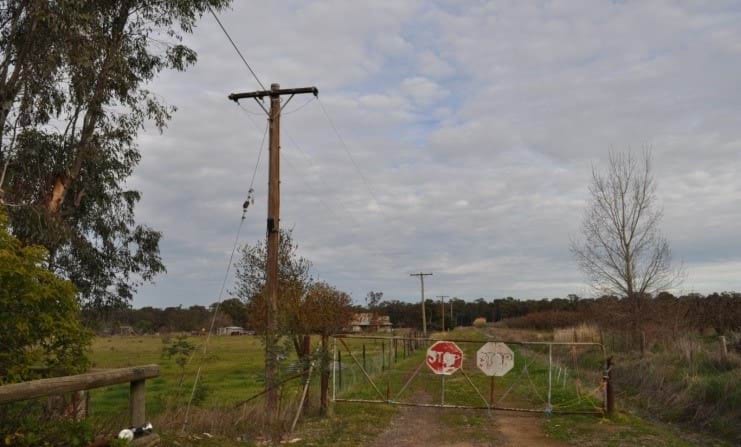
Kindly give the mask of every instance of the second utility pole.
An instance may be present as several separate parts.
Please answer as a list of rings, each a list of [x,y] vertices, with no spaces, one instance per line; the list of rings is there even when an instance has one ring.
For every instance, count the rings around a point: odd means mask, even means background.
[[[278,304],[279,282],[278,274],[279,268],[280,222],[280,118],[282,110],[295,94],[305,94],[310,93],[317,97],[319,90],[315,87],[311,87],[292,89],[280,89],[279,84],[272,84],[271,89],[246,93],[237,93],[229,95],[229,99],[239,103],[239,99],[254,98],[268,115],[269,127],[269,168],[268,191],[267,235],[266,281],[265,287],[267,302],[267,316],[265,327],[266,353],[265,362],[265,386],[267,391],[266,404],[267,415],[271,423],[276,420],[278,404],[278,390],[277,386],[278,366],[277,354],[278,330]],[[260,101],[266,96],[270,97],[270,111],[266,110]],[[280,96],[290,95],[289,99],[281,106]]]
[[[431,273],[423,273],[421,272],[419,273],[410,274],[410,276],[419,276],[421,283],[421,292],[422,314],[423,332],[423,336],[426,337],[427,335],[427,326],[425,310],[425,306],[424,283],[424,277],[434,275]]]
[[[442,331],[445,332],[445,298],[448,298],[449,296],[444,295],[440,295],[437,297],[441,299],[441,304],[442,324]]]

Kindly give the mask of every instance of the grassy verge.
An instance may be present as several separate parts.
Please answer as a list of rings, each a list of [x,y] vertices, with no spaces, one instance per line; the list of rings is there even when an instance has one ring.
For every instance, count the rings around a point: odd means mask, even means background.
[[[741,444],[741,365],[741,357],[731,352],[727,359],[722,359],[719,354],[717,337],[705,337],[686,335],[677,339],[658,342],[643,356],[635,352],[617,353],[614,375],[619,398],[624,408],[631,408],[640,413],[689,429],[702,431],[710,436],[722,438],[732,443]]]
[[[166,445],[199,446],[244,446],[259,440],[253,436],[263,403],[261,399],[244,413],[234,409],[234,404],[262,390],[263,348],[257,337],[212,337],[208,358],[193,360],[183,371],[171,361],[161,358],[162,342],[159,337],[114,337],[95,339],[92,358],[96,367],[119,367],[150,363],[161,364],[162,376],[147,383],[147,407]],[[372,377],[381,395],[367,381],[360,368],[338,342],[339,358],[336,393],[339,398],[374,399],[389,398],[400,401],[432,403],[443,400],[448,404],[482,406],[489,399],[491,379],[479,372],[474,360],[476,351],[488,335],[478,330],[460,330],[444,336],[451,339],[467,338],[481,341],[474,343],[459,343],[465,354],[463,368],[476,390],[461,372],[446,378],[444,398],[442,394],[442,380],[423,365],[418,374],[401,396],[396,396],[425,358],[426,345],[411,353],[403,344],[384,344],[380,341],[354,339],[346,341],[353,355]],[[722,442],[687,434],[676,427],[623,411],[611,419],[594,416],[562,415],[546,416],[542,413],[533,417],[533,424],[542,428],[549,437],[574,445],[656,445],[660,446],[727,445]],[[400,407],[383,404],[336,403],[329,418],[318,418],[318,375],[314,375],[311,389],[311,407],[291,438],[301,438],[295,445],[344,446],[366,445],[376,438],[399,412]],[[554,365],[550,370],[551,400],[554,410],[592,411],[602,403],[599,387],[601,354],[588,349],[576,350],[555,348],[550,354]],[[546,347],[523,347],[512,344],[515,354],[515,367],[506,376],[494,380],[494,400],[500,405],[544,410],[548,388],[548,351]],[[127,385],[93,391],[91,401],[94,422],[116,428],[126,419],[128,400]],[[440,410],[439,421],[450,429],[451,440],[463,433],[472,441],[485,441],[486,431],[477,429],[491,426],[498,413]],[[179,433],[183,418],[183,408],[199,366],[208,391],[202,401],[192,409],[190,434],[185,436]],[[287,401],[298,396],[301,384],[294,380],[283,391]],[[515,330],[496,337],[517,340],[522,334]],[[294,408],[289,405],[284,410],[289,421]],[[166,403],[174,400],[175,411],[168,409]],[[192,342],[197,345],[203,342],[203,338],[192,338]],[[527,340],[535,336],[528,332]]]

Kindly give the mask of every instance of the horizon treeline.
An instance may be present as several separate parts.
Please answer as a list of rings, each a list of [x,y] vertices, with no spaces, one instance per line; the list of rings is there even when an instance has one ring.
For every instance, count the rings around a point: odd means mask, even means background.
[[[624,299],[606,295],[596,298],[584,298],[571,294],[564,298],[546,298],[534,300],[522,300],[511,297],[491,299],[481,298],[470,301],[454,298],[445,302],[444,310],[445,328],[472,325],[475,319],[482,317],[491,323],[500,323],[510,327],[544,330],[572,326],[583,323],[594,323],[604,328],[621,328],[628,324],[630,311]],[[648,329],[657,328],[674,332],[684,329],[699,330],[710,328],[720,333],[741,329],[741,292],[716,292],[707,295],[692,293],[676,296],[666,291],[647,300],[642,313]],[[209,306],[193,305],[189,307],[177,306],[162,308],[147,306],[138,309],[124,308],[110,310],[101,318],[100,313],[84,315],[89,327],[100,333],[115,333],[120,326],[130,326],[138,333],[175,332],[202,332],[210,327],[216,302]],[[356,312],[371,312],[389,316],[394,328],[422,329],[421,303],[392,299],[383,301],[373,306],[353,306]],[[247,308],[238,298],[229,298],[220,304],[214,327],[233,325],[251,329]],[[429,330],[441,330],[443,309],[439,300],[426,299],[426,312]]]

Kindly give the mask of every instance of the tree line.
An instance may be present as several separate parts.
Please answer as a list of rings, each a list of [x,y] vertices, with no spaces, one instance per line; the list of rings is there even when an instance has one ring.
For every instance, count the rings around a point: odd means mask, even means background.
[[[625,302],[616,296],[605,295],[597,298],[583,298],[572,294],[564,298],[546,298],[534,300],[524,300],[511,297],[491,299],[481,298],[471,301],[455,298],[445,302],[445,327],[471,326],[476,318],[484,317],[490,323],[500,322],[508,326],[544,330],[573,326],[582,323],[595,323],[612,328],[624,327],[629,311]],[[646,317],[649,326],[655,329],[661,327],[676,331],[685,329],[696,330],[713,329],[719,334],[741,329],[741,292],[719,292],[708,294],[690,293],[677,296],[665,291],[654,297],[647,298],[648,311]],[[197,332],[209,328],[216,302],[208,306],[198,305],[160,308],[150,307],[118,309],[110,312],[105,320],[97,320],[97,332],[110,332],[123,325],[130,326],[138,333],[175,332]],[[421,303],[390,299],[371,306],[349,306],[353,312],[372,312],[390,317],[394,328],[408,328],[421,330]],[[233,325],[255,330],[260,328],[251,321],[248,305],[239,298],[230,298],[221,303],[216,319],[216,327]],[[427,326],[432,330],[442,330],[442,307],[440,301],[428,299],[426,303]]]

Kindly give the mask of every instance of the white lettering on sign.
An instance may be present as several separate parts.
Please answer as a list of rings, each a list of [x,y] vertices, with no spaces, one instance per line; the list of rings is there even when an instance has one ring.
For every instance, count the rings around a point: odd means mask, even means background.
[[[436,374],[443,375],[451,375],[462,367],[463,357],[463,352],[455,343],[448,341],[438,341],[429,348],[427,352],[426,363],[431,370]]]

